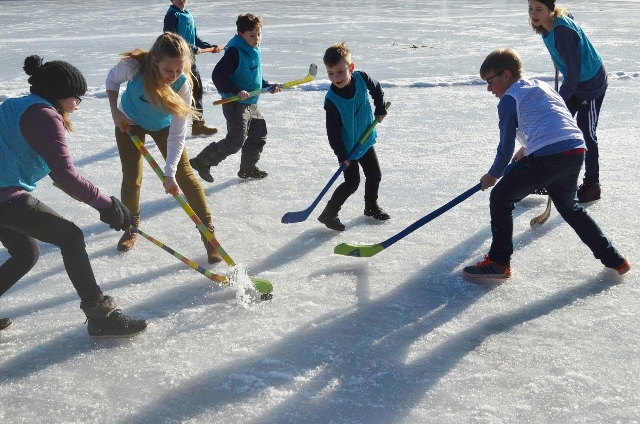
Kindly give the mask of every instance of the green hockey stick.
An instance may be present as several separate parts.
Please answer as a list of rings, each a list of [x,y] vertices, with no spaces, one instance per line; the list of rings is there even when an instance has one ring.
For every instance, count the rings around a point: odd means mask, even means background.
[[[315,77],[317,73],[317,64],[310,64],[309,71],[307,76],[303,78],[283,83],[284,84],[276,84],[280,89],[284,89],[303,84],[312,81]],[[229,103],[240,100],[240,97],[236,96],[231,97],[217,100],[212,103],[215,105],[220,105]],[[249,97],[251,97],[274,90],[274,86],[270,86],[261,89],[257,89],[249,92]]]

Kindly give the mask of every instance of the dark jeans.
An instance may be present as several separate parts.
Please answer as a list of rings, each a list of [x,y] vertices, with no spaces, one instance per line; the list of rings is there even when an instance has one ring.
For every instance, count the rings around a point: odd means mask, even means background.
[[[253,167],[259,159],[267,138],[267,127],[263,116],[256,104],[248,104],[234,102],[221,105],[227,123],[227,134],[224,139],[211,143],[197,155],[197,159],[209,166],[216,166],[227,157],[242,150],[240,165],[240,169],[245,169]]]
[[[95,279],[86,250],[82,230],[72,222],[65,219],[53,210],[29,194],[23,194],[17,198],[0,204],[0,241],[7,249],[11,257],[5,263],[0,266],[0,297],[26,274],[36,263],[40,254],[36,239],[60,247],[65,269],[78,294],[83,302],[93,302],[102,299],[102,292]]]
[[[493,238],[489,254],[491,259],[501,264],[509,263],[513,250],[513,217],[512,212],[517,202],[540,188],[546,188],[558,212],[599,260],[607,267],[615,268],[621,265],[624,260],[610,243],[594,220],[590,217],[585,209],[578,203],[576,194],[578,178],[584,158],[584,154],[576,154],[570,155],[556,154],[537,157],[527,156],[520,160],[496,185],[491,191],[490,202],[491,227]]]
[[[376,204],[378,197],[378,191],[382,176],[377,156],[374,147],[371,147],[360,159],[351,161],[349,166],[343,170],[344,182],[337,187],[328,203],[332,207],[339,209],[345,202],[349,196],[357,191],[360,181],[360,175],[359,168],[361,165],[365,178],[365,195],[364,193],[365,204]]]
[[[605,96],[604,94],[600,97],[593,100],[584,100],[575,96],[569,99],[567,106],[576,119],[578,126],[581,130],[586,143],[587,149],[585,157],[585,170],[584,179],[592,183],[599,183],[599,153],[596,132],[600,110]]]

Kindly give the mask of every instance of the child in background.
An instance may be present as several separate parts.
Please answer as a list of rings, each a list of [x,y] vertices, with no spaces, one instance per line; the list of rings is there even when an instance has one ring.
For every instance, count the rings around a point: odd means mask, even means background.
[[[163,32],[173,32],[183,37],[192,51],[194,55],[205,53],[219,53],[222,49],[217,45],[212,45],[200,39],[197,34],[194,18],[186,7],[188,0],[171,0],[172,6],[170,6],[165,15]],[[193,115],[192,130],[192,136],[205,135],[213,135],[219,131],[215,128],[206,126],[203,117],[203,88],[201,79],[194,56],[191,70],[193,87],[192,88],[192,95],[195,109],[199,113]]]
[[[469,277],[501,279],[511,277],[510,261],[513,250],[513,211],[515,204],[536,190],[545,187],[558,212],[605,267],[615,269],[621,276],[631,269],[630,263],[615,249],[596,223],[576,200],[577,182],[584,159],[585,145],[583,135],[559,94],[545,83],[536,79],[522,80],[522,61],[516,52],[510,49],[494,50],[487,56],[480,69],[480,77],[487,82],[487,89],[500,99],[498,106],[500,140],[493,164],[487,173],[481,177],[481,189],[485,190],[495,185],[490,195],[490,207],[492,242],[489,252],[481,262],[464,268],[464,274]],[[516,165],[496,184],[513,156],[516,136],[523,146],[513,157]]]
[[[119,231],[129,227],[131,220],[129,210],[115,197],[106,195],[90,182],[77,173],[68,148],[65,131],[73,131],[69,115],[77,109],[87,89],[86,80],[79,70],[67,62],[51,61],[43,64],[41,57],[35,55],[25,58],[24,69],[29,76],[30,95],[9,99],[0,104],[0,241],[8,250],[10,258],[0,266],[0,297],[36,265],[40,252],[36,239],[60,248],[66,272],[81,300],[80,306],[87,318],[89,335],[93,337],[132,337],[146,330],[147,325],[144,320],[133,320],[121,314],[113,298],[103,294],[97,283],[87,254],[82,230],[30,194],[40,180],[49,175],[66,193],[98,210],[102,221]],[[8,318],[1,318],[0,331],[9,328],[12,323]]]
[[[223,98],[238,96],[240,100],[222,105],[223,113],[227,121],[227,134],[225,138],[206,147],[194,158],[190,160],[191,165],[206,182],[213,182],[213,177],[210,172],[210,166],[216,166],[227,157],[242,150],[238,177],[261,179],[269,174],[256,166],[267,139],[267,127],[264,118],[257,105],[260,96],[249,97],[248,92],[271,86],[263,79],[262,70],[261,51],[262,19],[250,13],[238,16],[236,23],[238,33],[227,43],[225,53],[214,69],[212,76],[214,84]],[[279,85],[273,84],[272,94],[280,91]]]
[[[125,119],[131,124],[132,130],[143,142],[146,134],[150,135],[166,160],[164,172],[166,193],[182,189],[189,203],[207,228],[213,233],[214,228],[203,190],[189,165],[185,145],[188,115],[198,113],[192,108],[191,85],[188,76],[191,65],[191,51],[183,38],[170,32],[158,37],[149,52],[139,49],[121,54],[122,60],[107,74],[106,89],[115,126],[115,135],[121,161],[123,176],[121,192],[123,202],[132,211],[134,226],[140,226],[140,192],[142,180],[142,155],[123,128]],[[123,235],[118,244],[117,249],[124,252],[133,249],[138,234],[129,230]],[[210,264],[219,262],[223,259],[214,247],[202,236]],[[118,105],[120,85],[126,82],[127,86]]]
[[[555,0],[529,0],[529,21],[534,31],[541,35],[555,65],[564,77],[559,93],[573,116],[574,115],[586,141],[585,170],[583,182],[577,190],[578,202],[585,203],[601,199],[601,190],[599,176],[598,146],[596,132],[600,111],[608,84],[606,69],[600,56],[580,27],[572,19],[566,9],[555,5]]]
[[[362,167],[365,178],[365,204],[364,215],[372,217],[377,220],[387,220],[391,217],[377,205],[379,184],[381,180],[381,172],[374,146],[377,135],[375,129],[367,138],[353,161],[346,162],[350,152],[375,118],[381,123],[387,114],[385,107],[383,90],[378,82],[361,71],[354,71],[355,66],[351,59],[351,53],[345,42],[334,45],[326,50],[323,59],[331,85],[325,98],[326,126],[329,143],[340,163],[345,163],[346,167],[343,172],[344,182],[337,187],[318,220],[329,228],[338,231],[344,231],[345,227],[338,217],[338,213],[349,196],[357,191],[360,181],[359,165]],[[375,112],[372,112],[369,95],[373,98]]]

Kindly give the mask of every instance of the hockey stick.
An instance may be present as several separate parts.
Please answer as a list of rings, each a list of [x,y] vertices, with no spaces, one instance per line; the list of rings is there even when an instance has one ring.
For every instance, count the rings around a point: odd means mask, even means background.
[[[317,74],[317,64],[310,64],[309,71],[307,76],[303,78],[283,83],[284,84],[276,84],[280,89],[284,89],[309,82],[313,80]],[[220,105],[229,103],[240,100],[240,97],[236,96],[230,97],[214,101],[213,104],[216,105]],[[274,86],[270,86],[261,89],[257,89],[249,92],[249,97],[251,97],[274,90]]]
[[[343,162],[311,205],[306,210],[285,213],[281,219],[281,223],[296,223],[305,221],[338,177],[346,167],[345,163]],[[362,144],[369,136],[379,121],[375,119],[369,126],[350,152],[346,162],[350,162],[356,155],[359,151]],[[385,105],[385,110],[390,107],[391,103],[388,101]]]
[[[439,208],[433,211],[390,238],[380,243],[372,245],[353,245],[346,243],[339,244],[334,249],[334,253],[347,256],[362,257],[371,257],[382,251],[421,227],[451,209],[477,192],[481,190],[482,182],[469,189]],[[505,169],[505,173],[509,171],[516,163],[512,163]]]
[[[203,223],[181,193],[172,190],[171,193],[174,198],[195,224],[200,232],[212,246],[216,248],[226,263],[230,266],[235,266],[236,264],[219,243],[215,237]],[[136,134],[134,134],[130,125],[127,121],[123,121],[123,125],[127,133],[136,146],[159,178],[164,184],[165,178],[159,166]],[[270,293],[273,289],[272,284],[266,280],[254,277],[250,277],[256,289],[262,293]]]
[[[550,196],[547,196],[547,202],[546,207],[542,214],[532,218],[530,222],[530,226],[533,226],[537,224],[540,225],[544,224],[548,220],[550,216],[551,210],[551,206],[552,204]],[[557,67],[555,69],[555,89],[558,93],[559,85],[559,71]]]
[[[231,281],[226,276],[212,273],[190,259],[182,255],[173,249],[149,235],[133,225],[130,225],[131,232],[132,231],[139,234],[157,246],[161,248],[181,261],[208,278],[212,281],[224,285],[231,285]],[[261,293],[261,300],[270,300],[273,296],[269,293]]]
[[[225,284],[229,284],[228,279],[222,275],[212,273],[193,261],[177,252],[173,249],[149,235],[133,225],[130,225],[131,232],[132,231],[139,234],[156,245],[174,256],[189,266],[202,274],[214,282]]]

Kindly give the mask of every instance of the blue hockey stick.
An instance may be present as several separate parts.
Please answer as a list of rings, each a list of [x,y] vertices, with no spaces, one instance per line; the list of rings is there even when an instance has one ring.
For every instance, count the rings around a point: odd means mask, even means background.
[[[343,162],[311,205],[306,210],[285,213],[281,219],[281,223],[296,223],[305,221],[338,177],[346,167],[345,163]],[[369,136],[379,121],[376,118],[369,126],[356,144],[352,149],[346,161],[349,162],[356,156],[359,151],[362,144]],[[388,101],[385,105],[385,110],[390,107],[391,103]]]
[[[362,257],[369,257],[373,256],[392,245],[429,222],[448,211],[480,190],[482,183],[478,184],[459,195],[444,205],[423,217],[395,235],[380,243],[371,245],[354,245],[346,243],[341,243],[334,248],[334,253],[347,256]],[[506,168],[505,173],[509,171],[516,163],[512,163]]]

